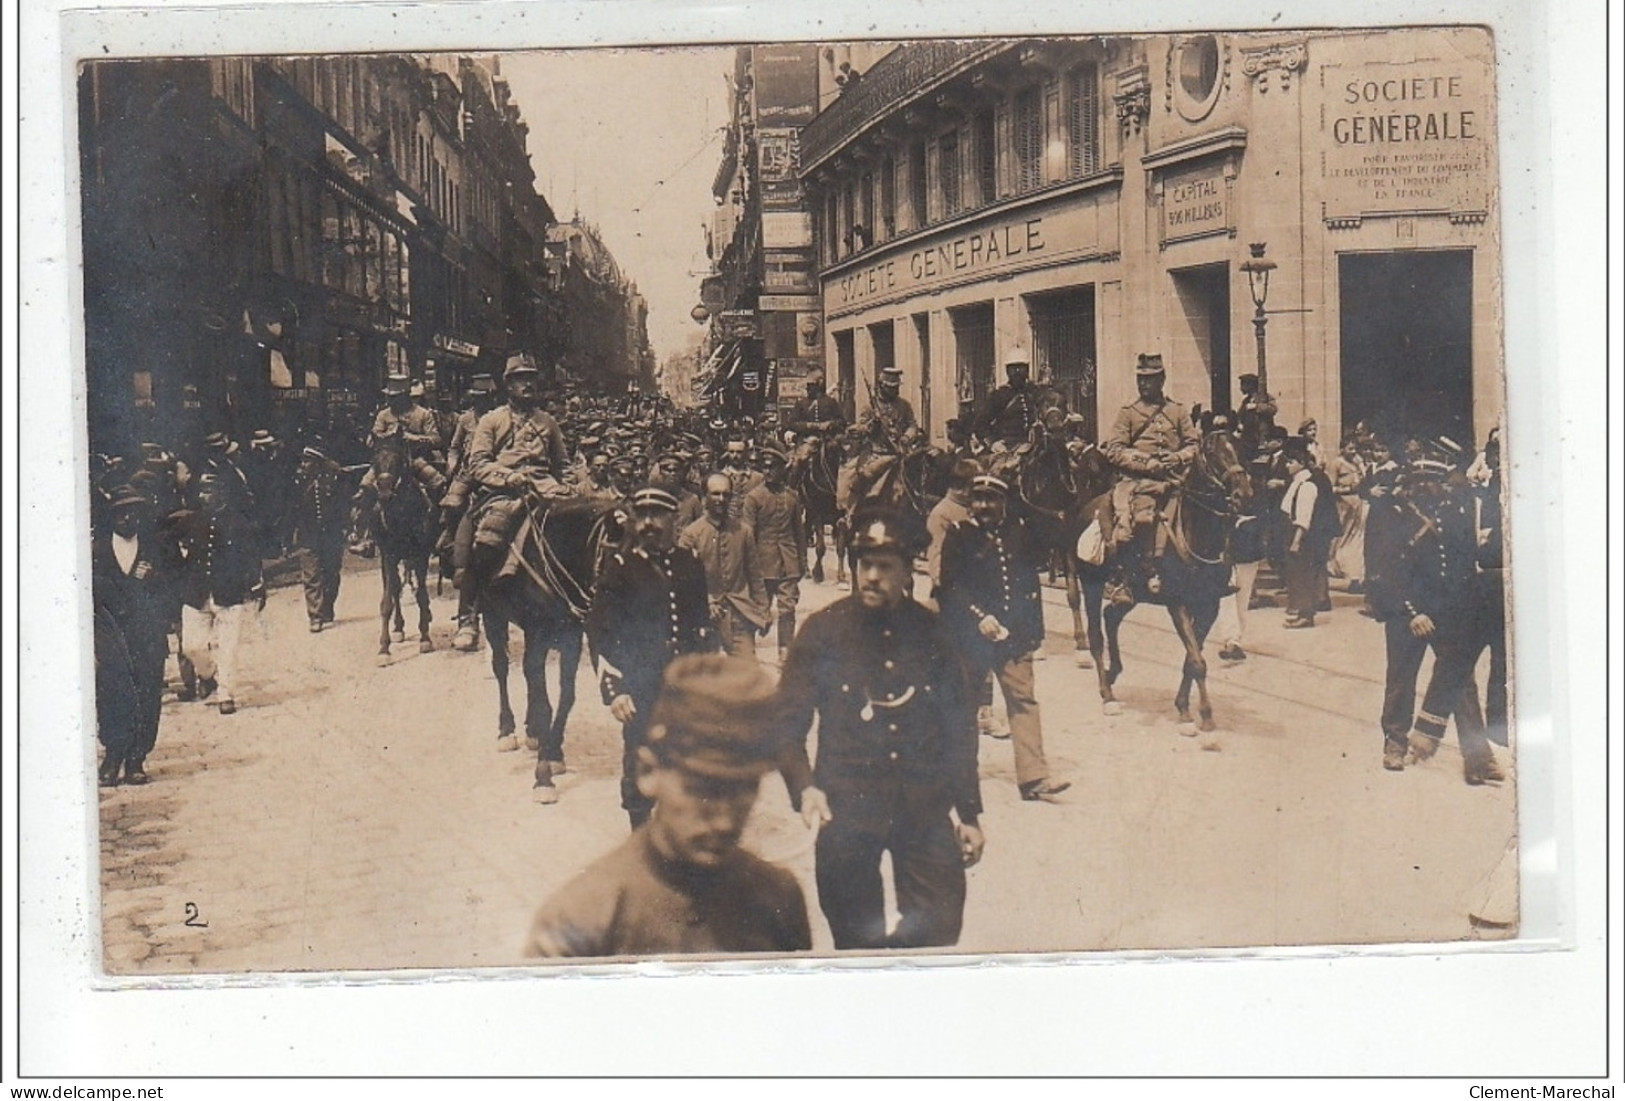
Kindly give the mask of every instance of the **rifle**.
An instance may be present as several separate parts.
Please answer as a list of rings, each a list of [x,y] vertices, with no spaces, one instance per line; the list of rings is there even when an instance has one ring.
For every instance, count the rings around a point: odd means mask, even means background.
[[[900,441],[894,435],[889,421],[878,413],[878,402],[873,379],[866,373],[863,377],[869,397],[871,413],[880,424],[884,435],[892,453],[901,458],[905,453]]]

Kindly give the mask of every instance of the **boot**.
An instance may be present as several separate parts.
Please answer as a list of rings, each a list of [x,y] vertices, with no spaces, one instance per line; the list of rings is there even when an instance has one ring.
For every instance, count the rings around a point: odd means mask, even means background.
[[[453,648],[461,652],[473,652],[478,649],[479,639],[476,615],[458,616],[458,625],[453,641]]]
[[[1484,745],[1479,749],[1464,753],[1463,757],[1465,782],[1469,785],[1478,786],[1488,783],[1501,783],[1507,778],[1488,745]]]
[[[1401,771],[1405,768],[1407,747],[1404,743],[1385,742],[1382,763],[1384,769],[1390,771]]]
[[[1441,743],[1441,739],[1425,733],[1419,730],[1414,730],[1409,734],[1408,745],[1407,764],[1417,764],[1430,760],[1436,753]]]

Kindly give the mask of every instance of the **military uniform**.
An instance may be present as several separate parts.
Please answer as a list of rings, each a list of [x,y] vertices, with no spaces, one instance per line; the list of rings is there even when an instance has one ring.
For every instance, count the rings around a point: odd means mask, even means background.
[[[970,517],[947,530],[942,553],[939,598],[946,627],[966,664],[968,683],[984,684],[991,671],[1004,696],[1014,750],[1018,786],[1025,792],[1048,780],[1049,772],[1043,746],[1039,705],[1035,693],[1033,652],[1042,646],[1045,633],[1040,590],[1040,549],[1025,520],[1008,515],[1002,524],[991,528]],[[988,640],[978,627],[986,616],[993,616],[1009,634],[1003,641]]]
[[[1059,395],[1031,384],[1016,386],[1007,383],[994,389],[989,395],[982,415],[977,424],[977,431],[985,439],[1002,441],[1008,444],[1017,444],[1028,439],[1034,427],[1040,423],[1046,410],[1064,407]]]
[[[754,659],[756,631],[766,628],[770,612],[764,584],[758,569],[750,530],[731,518],[719,527],[708,514],[686,527],[679,536],[679,546],[688,549],[703,564],[713,627],[724,651],[742,658]]]
[[[802,891],[790,872],[737,848],[720,867],[701,869],[665,858],[655,847],[645,829],[640,829],[614,850],[594,863],[553,897],[536,916],[523,954],[530,957],[565,958],[808,951],[811,947],[810,929]]]
[[[1107,459],[1124,475],[1114,489],[1113,504],[1116,514],[1117,543],[1130,541],[1134,528],[1153,522],[1157,505],[1170,486],[1174,473],[1194,460],[1201,440],[1185,406],[1166,399],[1156,403],[1138,400],[1121,408],[1101,449]],[[1174,466],[1166,470],[1156,461],[1159,456]]]
[[[325,456],[308,452],[297,476],[292,515],[292,540],[304,590],[308,621],[313,632],[334,621],[334,608],[341,579],[346,518],[338,464]]]
[[[177,586],[181,601],[183,647],[201,681],[216,683],[222,714],[235,711],[239,647],[248,601],[263,598],[264,590],[259,552],[250,521],[229,506],[221,511],[186,510],[170,518],[178,540],[180,559]]]
[[[901,445],[905,435],[918,426],[915,414],[908,400],[899,395],[891,398],[876,394],[871,405],[860,417],[859,426],[867,438],[876,446],[891,450]]]
[[[796,492],[786,486],[774,491],[765,481],[746,493],[741,513],[741,521],[753,534],[753,550],[768,598],[773,601],[777,617],[778,645],[781,650],[787,647],[795,632],[796,610],[799,598],[799,581],[804,573],[806,540],[802,504]]]
[[[811,616],[791,645],[780,686],[787,742],[783,770],[792,801],[799,809],[805,789],[814,784],[827,796],[833,819],[821,829],[816,845],[816,876],[820,903],[839,949],[954,945],[961,930],[966,884],[963,862],[949,813],[956,812],[962,822],[974,823],[982,810],[977,769],[977,733],[964,688],[963,669],[938,616],[910,599],[889,610],[869,610],[854,594]],[[879,864],[883,851],[891,852],[900,922],[888,937]],[[819,732],[816,767],[808,763],[805,735],[816,712]]]
[[[794,406],[788,427],[800,433],[818,432],[825,434],[837,433],[844,427],[845,419],[841,405],[836,399],[826,394],[822,394],[814,398],[805,398]]]
[[[614,553],[598,583],[585,627],[595,652],[606,664],[599,683],[606,706],[619,694],[630,695],[637,712],[623,727],[622,805],[637,823],[648,814],[651,803],[638,792],[635,782],[636,751],[644,742],[663,671],[679,655],[717,650],[717,639],[712,629],[704,569],[689,550],[676,548],[655,553],[636,549]]]
[[[379,410],[375,417],[371,433],[371,444],[375,449],[391,440],[401,441],[407,446],[414,475],[436,502],[446,488],[446,479],[435,466],[445,442],[441,434],[438,418],[432,410],[414,403],[403,413],[398,414],[387,406]],[[362,489],[369,490],[374,486],[375,473],[369,468],[361,482]]]

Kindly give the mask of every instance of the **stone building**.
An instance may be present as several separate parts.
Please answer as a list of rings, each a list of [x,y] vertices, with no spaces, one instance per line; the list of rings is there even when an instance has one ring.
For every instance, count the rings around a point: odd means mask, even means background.
[[[388,373],[409,373],[436,395],[458,396],[474,372],[497,370],[511,348],[547,353],[544,317],[552,289],[543,246],[552,211],[534,188],[525,127],[494,59],[339,56],[324,57],[185,59],[91,62],[81,67],[79,124],[85,269],[86,357],[92,449],[123,451],[144,438],[182,446],[217,428],[237,433],[366,420]]]
[[[1264,304],[1266,377],[1288,429],[1313,416],[1326,439],[1362,420],[1479,442],[1500,417],[1503,400],[1493,45],[1482,28],[917,42],[898,46],[870,66],[800,132],[800,170],[814,218],[829,384],[859,410],[878,368],[901,367],[910,399],[938,442],[946,421],[1001,381],[1005,352],[1020,347],[1098,435],[1133,394],[1136,353],[1162,353],[1173,398],[1208,408],[1230,408],[1240,399],[1236,379],[1259,368],[1258,313],[1247,266],[1272,265]]]

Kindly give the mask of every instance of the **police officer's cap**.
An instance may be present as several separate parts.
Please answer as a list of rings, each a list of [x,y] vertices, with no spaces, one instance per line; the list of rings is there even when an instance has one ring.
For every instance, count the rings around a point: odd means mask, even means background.
[[[111,493],[110,508],[117,510],[122,509],[145,508],[153,504],[153,499],[131,485],[126,484],[115,488]]]
[[[881,369],[880,374],[881,381],[893,383],[900,383],[902,379],[902,372],[900,368],[892,367]]]
[[[973,478],[971,484],[971,493],[978,496],[1003,498],[1007,496],[1009,489],[1009,483],[997,475],[984,473]]]
[[[1143,353],[1138,356],[1135,375],[1143,377],[1160,376],[1164,374],[1164,366],[1162,356],[1158,354],[1147,354]]]
[[[1029,355],[1023,348],[1011,348],[1004,357],[1004,366],[1008,369],[1016,366],[1029,367],[1031,362]]]
[[[675,512],[679,506],[677,498],[668,491],[659,487],[649,486],[638,489],[631,495],[629,503],[633,510],[658,510]]]
[[[895,553],[905,558],[912,558],[924,543],[918,524],[910,523],[908,518],[895,510],[879,506],[870,506],[859,510],[853,520],[853,531],[849,543],[849,549],[853,557],[866,553],[885,552]]]
[[[404,396],[409,393],[411,385],[409,377],[404,375],[392,375],[386,378],[382,393],[388,397]]]
[[[305,457],[321,461],[330,461],[330,458],[323,449],[323,446],[319,441],[310,443],[304,446],[301,453]]]
[[[696,654],[679,657],[667,667],[651,715],[648,745],[663,765],[699,775],[723,779],[754,779],[769,770],[774,764],[773,722],[777,697],[777,681],[757,662],[720,654]]]

